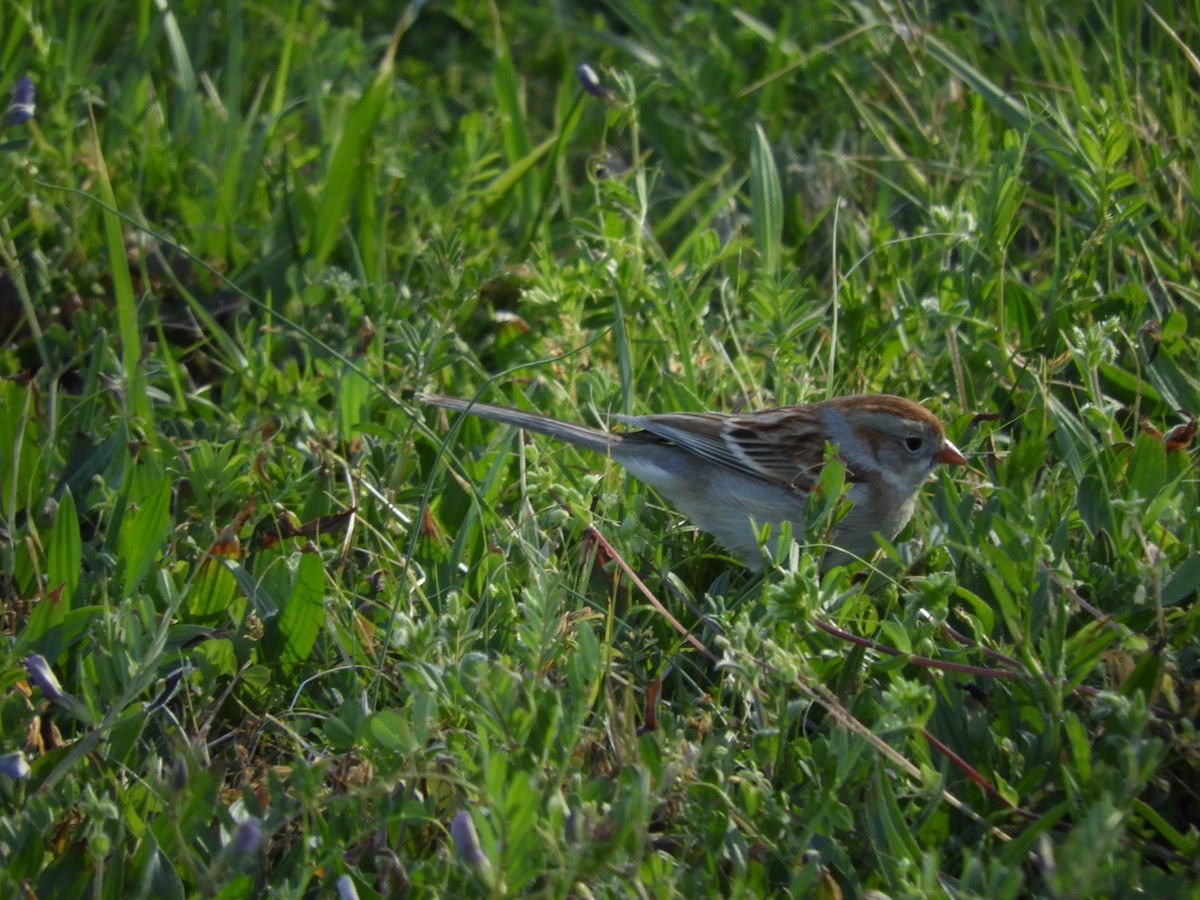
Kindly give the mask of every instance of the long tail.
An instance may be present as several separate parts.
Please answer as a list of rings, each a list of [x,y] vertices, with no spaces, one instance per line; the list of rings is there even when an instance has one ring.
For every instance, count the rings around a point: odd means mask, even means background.
[[[415,398],[420,402],[464,412],[516,426],[522,429],[545,434],[600,453],[608,454],[616,444],[621,442],[622,436],[520,410],[437,395],[417,393]]]

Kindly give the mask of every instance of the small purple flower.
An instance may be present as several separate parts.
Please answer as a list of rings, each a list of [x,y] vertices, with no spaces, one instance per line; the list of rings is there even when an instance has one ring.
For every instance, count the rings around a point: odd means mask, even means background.
[[[24,780],[30,777],[31,769],[22,751],[20,751],[0,755],[0,773],[4,774],[15,780]]]
[[[586,92],[595,97],[606,100],[609,96],[609,90],[602,84],[598,75],[590,65],[584,63],[577,66],[576,72],[581,85]]]
[[[6,118],[6,125],[21,125],[32,119],[36,108],[34,83],[28,75],[21,77],[14,87]]]
[[[471,868],[478,870],[485,870],[490,866],[487,858],[480,846],[475,828],[470,815],[466,810],[459,810],[452,821],[450,830],[456,852]]]
[[[232,850],[239,854],[248,854],[256,852],[262,841],[262,820],[255,817],[249,817],[238,823],[231,842]]]
[[[348,875],[344,874],[336,880],[335,887],[340,900],[358,900],[359,896],[353,881]]]
[[[26,669],[33,684],[38,687],[45,698],[52,701],[60,701],[66,699],[67,695],[62,689],[48,662],[40,654],[32,654],[26,660]]]

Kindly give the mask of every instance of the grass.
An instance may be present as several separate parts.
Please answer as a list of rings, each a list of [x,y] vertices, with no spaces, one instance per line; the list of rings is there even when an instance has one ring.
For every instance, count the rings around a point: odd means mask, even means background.
[[[0,135],[0,560],[4,645],[0,709],[0,895],[69,897],[499,895],[1023,897],[1194,896],[1197,879],[1200,527],[1192,434],[1199,404],[1198,4],[727,4],[670,7],[633,0],[596,4],[214,5],[34,2],[0,12],[0,91],[27,73],[37,85],[37,115]],[[930,482],[912,525],[872,563],[820,573],[809,552],[786,553],[763,577],[750,575],[605,460],[506,428],[415,406],[415,389],[479,397],[595,423],[614,413],[768,406],[872,389],[921,399],[973,461]],[[587,94],[575,71],[584,62],[599,74],[603,96]],[[812,538],[839,512],[834,497],[813,521]]]

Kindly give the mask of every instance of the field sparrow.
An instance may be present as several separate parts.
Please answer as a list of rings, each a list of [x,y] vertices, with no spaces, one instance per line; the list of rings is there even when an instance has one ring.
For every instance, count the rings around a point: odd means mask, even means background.
[[[922,406],[897,396],[867,394],[842,397],[821,402],[736,414],[686,412],[613,418],[643,430],[615,434],[519,410],[435,395],[417,394],[421,402],[473,414],[551,436],[607,455],[656,491],[751,569],[760,569],[764,561],[755,528],[770,522],[773,537],[783,521],[791,522],[793,535],[803,535],[803,508],[825,457],[826,443],[836,444],[854,505],[837,526],[834,541],[838,549],[826,554],[824,567],[869,554],[876,548],[874,531],[891,540],[912,517],[918,491],[937,463],[967,465],[962,453],[947,439],[937,418]]]

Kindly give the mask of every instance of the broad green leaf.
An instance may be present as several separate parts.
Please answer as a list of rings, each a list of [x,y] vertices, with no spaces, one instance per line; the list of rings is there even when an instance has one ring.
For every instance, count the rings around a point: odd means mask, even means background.
[[[239,666],[235,642],[226,638],[215,638],[203,641],[189,649],[188,653],[194,664],[201,670],[203,683],[210,684],[220,679],[233,677],[237,674]]]
[[[1191,596],[1195,595],[1200,584],[1200,557],[1194,553],[1184,560],[1171,576],[1162,590],[1162,602],[1165,607],[1177,604]]]
[[[131,860],[127,883],[131,890],[130,896],[139,900],[182,900],[188,895],[169,855],[161,850],[153,832],[148,830],[142,836],[136,853]]]
[[[1111,534],[1115,528],[1115,521],[1108,489],[1100,477],[1093,471],[1087,474],[1080,483],[1077,492],[1077,507],[1083,523],[1094,536],[1104,530]]]
[[[263,577],[262,582],[235,560],[220,558],[219,562],[234,576],[244,596],[248,598],[255,613],[264,621],[271,619],[277,614],[278,605],[268,589],[275,572],[282,570],[276,567],[267,568],[267,575]]]
[[[280,614],[279,631],[282,641],[280,658],[285,666],[295,665],[308,659],[324,621],[324,610],[325,574],[321,557],[314,553],[303,553],[297,568],[292,590]]]
[[[1126,473],[1126,494],[1131,498],[1135,495],[1145,501],[1153,500],[1162,489],[1166,479],[1166,453],[1162,440],[1144,432],[1138,434]]]
[[[364,419],[364,408],[373,394],[373,389],[369,381],[353,368],[345,367],[342,373],[337,391],[339,433],[342,440],[347,443],[353,439],[359,431],[358,426]]]
[[[1168,315],[1162,323],[1160,337],[1163,343],[1169,345],[1173,344],[1185,335],[1187,331],[1187,318],[1182,312],[1175,310]]]
[[[64,614],[61,603],[55,593],[50,593],[34,606],[27,622],[21,632],[19,646],[25,649],[38,645],[42,655],[49,659],[54,659],[63,648],[62,634],[51,632],[63,624]]]
[[[130,765],[134,760],[147,719],[139,703],[126,711],[119,721],[114,724],[108,735],[108,744],[109,758],[124,765]]]
[[[56,511],[47,552],[47,586],[52,589],[60,585],[64,586],[60,598],[64,612],[69,610],[77,598],[81,575],[81,541],[79,524],[73,495],[68,488],[63,492]]]
[[[983,598],[961,586],[956,586],[954,594],[969,603],[972,613],[980,622],[983,633],[990,633],[994,627],[994,614],[992,608]]]
[[[1156,405],[1162,403],[1162,399],[1158,391],[1144,380],[1140,380],[1137,376],[1123,369],[1108,363],[1101,363],[1098,370],[1103,383],[1106,389],[1114,391],[1114,396],[1119,397],[1123,402],[1131,404],[1139,399]]]
[[[438,701],[435,694],[427,691],[415,691],[410,707],[413,732],[417,740],[423,745],[435,736],[438,725],[439,717]]]
[[[40,446],[41,436],[38,417],[29,413],[36,408],[34,385],[23,386],[15,380],[0,381],[0,513],[5,516],[25,511],[31,498],[40,496],[39,484],[45,476],[46,457]]]
[[[197,579],[187,597],[188,614],[199,620],[212,620],[228,609],[238,592],[238,583],[236,578],[221,560],[215,557],[203,559]]]
[[[260,664],[256,664],[246,667],[242,672],[242,680],[248,684],[259,689],[264,688],[271,682],[271,671],[270,667]]]
[[[366,736],[375,746],[388,751],[406,753],[414,752],[419,746],[413,739],[407,720],[393,710],[381,710],[368,718]]]
[[[1128,697],[1132,697],[1137,693],[1142,693],[1148,702],[1155,698],[1160,689],[1164,666],[1163,655],[1159,652],[1145,652],[1138,656],[1132,672],[1121,686],[1121,693]]]
[[[119,555],[125,566],[125,573],[123,589],[125,597],[133,594],[148,572],[155,559],[162,553],[169,533],[172,484],[170,477],[163,476],[153,488],[144,501],[125,511],[120,524]]]

